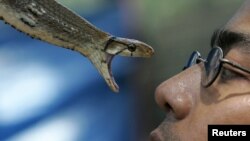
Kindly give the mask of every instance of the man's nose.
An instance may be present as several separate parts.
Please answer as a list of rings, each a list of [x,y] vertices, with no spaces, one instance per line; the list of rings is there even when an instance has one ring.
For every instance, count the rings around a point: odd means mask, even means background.
[[[155,99],[158,105],[163,109],[169,112],[171,111],[174,115],[176,119],[182,119],[186,117],[190,112],[197,99],[198,99],[197,96],[199,96],[200,89],[201,71],[201,67],[198,65],[196,65],[192,67],[173,77],[171,79],[167,80],[158,86],[155,93]]]

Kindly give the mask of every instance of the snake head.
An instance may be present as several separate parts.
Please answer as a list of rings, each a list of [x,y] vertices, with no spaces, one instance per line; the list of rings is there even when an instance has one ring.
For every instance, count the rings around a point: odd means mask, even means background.
[[[111,37],[108,41],[105,47],[105,52],[109,53],[109,54],[125,56],[132,57],[151,57],[154,53],[154,52],[153,48],[149,45],[145,43],[134,39],[130,39],[117,37]]]

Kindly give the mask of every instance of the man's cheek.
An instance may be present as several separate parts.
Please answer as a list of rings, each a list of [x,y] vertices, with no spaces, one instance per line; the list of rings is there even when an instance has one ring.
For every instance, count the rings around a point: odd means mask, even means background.
[[[250,96],[249,94],[239,95],[235,94],[237,95],[232,95],[227,97],[220,101],[217,101],[217,105],[216,103],[214,107],[212,112],[211,110],[211,118],[216,125],[216,123],[229,124],[243,124],[250,123]]]

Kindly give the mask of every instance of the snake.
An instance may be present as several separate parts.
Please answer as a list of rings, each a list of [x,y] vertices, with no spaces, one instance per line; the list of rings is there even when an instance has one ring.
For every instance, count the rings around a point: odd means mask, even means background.
[[[30,36],[35,39],[41,40],[56,46],[72,50],[78,52],[90,60],[90,61],[95,67],[104,79],[112,91],[119,92],[119,88],[113,76],[111,68],[111,63],[115,55],[130,57],[141,57],[150,58],[154,53],[154,49],[149,45],[139,40],[120,37],[115,36],[98,28],[84,18],[79,15],[72,10],[64,6],[56,0],[0,0],[0,19],[14,28]]]

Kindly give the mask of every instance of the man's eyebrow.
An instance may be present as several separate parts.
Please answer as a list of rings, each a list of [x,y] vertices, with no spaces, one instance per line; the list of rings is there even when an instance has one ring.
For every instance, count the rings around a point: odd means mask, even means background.
[[[248,41],[250,41],[248,36],[242,33],[239,33],[228,30],[220,29],[219,29],[215,31],[212,36],[211,41],[211,47],[218,46],[222,48],[222,49],[226,51],[230,50],[233,45],[241,43],[239,44],[249,44],[250,42]]]

